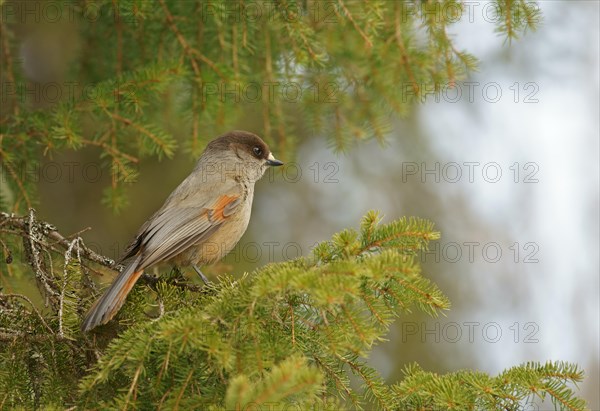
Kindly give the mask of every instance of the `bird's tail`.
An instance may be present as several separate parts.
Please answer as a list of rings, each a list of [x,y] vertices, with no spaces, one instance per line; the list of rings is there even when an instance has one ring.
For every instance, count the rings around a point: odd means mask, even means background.
[[[88,312],[84,321],[81,326],[82,331],[86,332],[99,325],[104,324],[111,320],[121,307],[131,289],[143,272],[143,269],[139,269],[138,265],[140,260],[140,255],[128,264],[99,299],[94,304]]]

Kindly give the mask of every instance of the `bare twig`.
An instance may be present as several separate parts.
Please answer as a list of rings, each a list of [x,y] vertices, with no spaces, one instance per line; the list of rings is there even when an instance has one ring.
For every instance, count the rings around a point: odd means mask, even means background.
[[[51,229],[55,228],[49,224],[45,225],[36,224],[35,213],[33,208],[30,208],[25,227],[27,234],[28,243],[24,243],[26,244],[25,250],[28,255],[28,259],[34,271],[37,280],[43,285],[46,292],[46,297],[50,298],[59,294],[51,285],[52,281],[44,270],[42,266],[43,261],[40,256],[42,249],[41,244],[44,233]]]
[[[15,230],[23,237],[30,240],[30,244],[41,243],[40,245],[44,245],[43,238],[53,240],[53,243],[62,247],[67,250],[72,242],[58,232],[54,226],[48,223],[39,221],[34,218],[31,222],[31,216],[35,214],[33,208],[30,212],[29,218],[6,213],[0,211],[0,227],[6,226]],[[91,261],[112,269],[116,268],[114,260],[96,253],[92,250],[81,244],[81,252],[84,258]],[[30,223],[38,227],[33,230],[38,234],[32,237],[29,226]]]
[[[87,247],[82,239],[78,237],[74,240],[70,240],[57,231],[54,226],[46,222],[40,221],[35,218],[35,212],[32,208],[28,217],[0,212],[0,226],[11,230],[1,230],[16,236],[20,236],[27,241],[28,248],[33,246],[37,250],[37,256],[35,260],[30,256],[28,261],[34,270],[42,269],[39,254],[41,249],[63,254],[66,258],[66,252],[74,247],[74,241],[76,241],[76,249],[81,265],[90,268],[93,272],[99,273],[83,262],[90,262],[111,270],[119,272],[125,267],[111,258],[99,254]],[[140,279],[141,283],[154,287],[159,283],[160,279],[144,273]],[[195,292],[200,291],[204,287],[186,283],[176,282],[173,286]],[[54,296],[60,296],[59,292],[51,288],[49,284],[45,283],[47,290]],[[51,281],[43,270],[43,281]]]

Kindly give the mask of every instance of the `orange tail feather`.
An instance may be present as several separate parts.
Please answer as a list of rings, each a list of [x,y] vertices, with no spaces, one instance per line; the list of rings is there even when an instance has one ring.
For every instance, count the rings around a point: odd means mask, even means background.
[[[143,269],[138,269],[139,256],[127,266],[119,275],[104,293],[93,305],[88,312],[84,321],[81,327],[82,331],[86,332],[94,328],[99,325],[104,324],[111,320],[119,310],[125,301],[127,296],[143,272]]]

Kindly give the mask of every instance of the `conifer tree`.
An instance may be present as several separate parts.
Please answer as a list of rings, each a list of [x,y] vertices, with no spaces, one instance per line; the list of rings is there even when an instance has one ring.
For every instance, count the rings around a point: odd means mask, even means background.
[[[429,221],[417,217],[396,219],[384,224],[376,211],[365,215],[358,229],[348,229],[317,245],[310,256],[268,265],[237,277],[224,275],[206,288],[189,284],[177,269],[158,278],[144,274],[115,321],[87,335],[80,332],[81,317],[100,292],[92,277],[120,269],[113,260],[88,248],[83,235],[65,237],[56,227],[38,219],[35,209],[45,207],[38,200],[36,183],[22,173],[24,163],[32,167],[53,153],[92,147],[113,173],[110,183],[104,190],[103,203],[114,211],[127,211],[128,200],[123,187],[137,178],[136,166],[148,158],[170,159],[178,149],[196,158],[209,138],[250,116],[261,117],[261,135],[284,157],[292,158],[300,129],[307,127],[329,137],[333,149],[348,150],[354,142],[371,138],[383,141],[393,116],[406,114],[427,93],[455,83],[477,66],[475,56],[456,48],[449,31],[469,7],[461,1],[256,1],[214,2],[159,0],[40,2],[25,10],[22,2],[0,1],[2,108],[0,126],[0,220],[1,274],[35,279],[42,306],[22,293],[0,290],[0,408],[53,409],[327,409],[520,410],[533,400],[550,401],[557,409],[584,410],[585,404],[571,388],[584,377],[577,365],[560,362],[520,364],[494,377],[471,369],[438,376],[414,364],[405,368],[403,379],[389,385],[365,362],[374,345],[381,341],[396,318],[415,308],[436,317],[451,305],[440,289],[422,274],[418,255],[440,236]],[[18,26],[37,16],[49,19],[49,4],[59,11],[55,24],[76,24],[82,52],[68,70],[75,85],[57,101],[40,108],[22,88],[32,83],[19,56]],[[498,33],[509,41],[535,28],[541,18],[535,2],[498,0],[493,3]],[[186,131],[180,135],[169,126],[174,119]],[[16,250],[23,250],[24,259],[15,259]],[[350,383],[353,377],[361,382],[360,388]]]

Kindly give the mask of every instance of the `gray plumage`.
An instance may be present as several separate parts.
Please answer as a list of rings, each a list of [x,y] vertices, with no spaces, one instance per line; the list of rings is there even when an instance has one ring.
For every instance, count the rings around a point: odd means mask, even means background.
[[[200,265],[213,263],[224,257],[237,243],[247,228],[250,217],[255,182],[260,179],[269,165],[282,165],[271,154],[267,145],[256,135],[242,131],[234,131],[221,136],[208,144],[191,174],[172,192],[163,205],[141,228],[122,258],[127,264],[108,289],[92,307],[82,325],[82,330],[87,331],[110,320],[122,306],[128,293],[145,269],[159,263],[169,263],[179,266]]]

